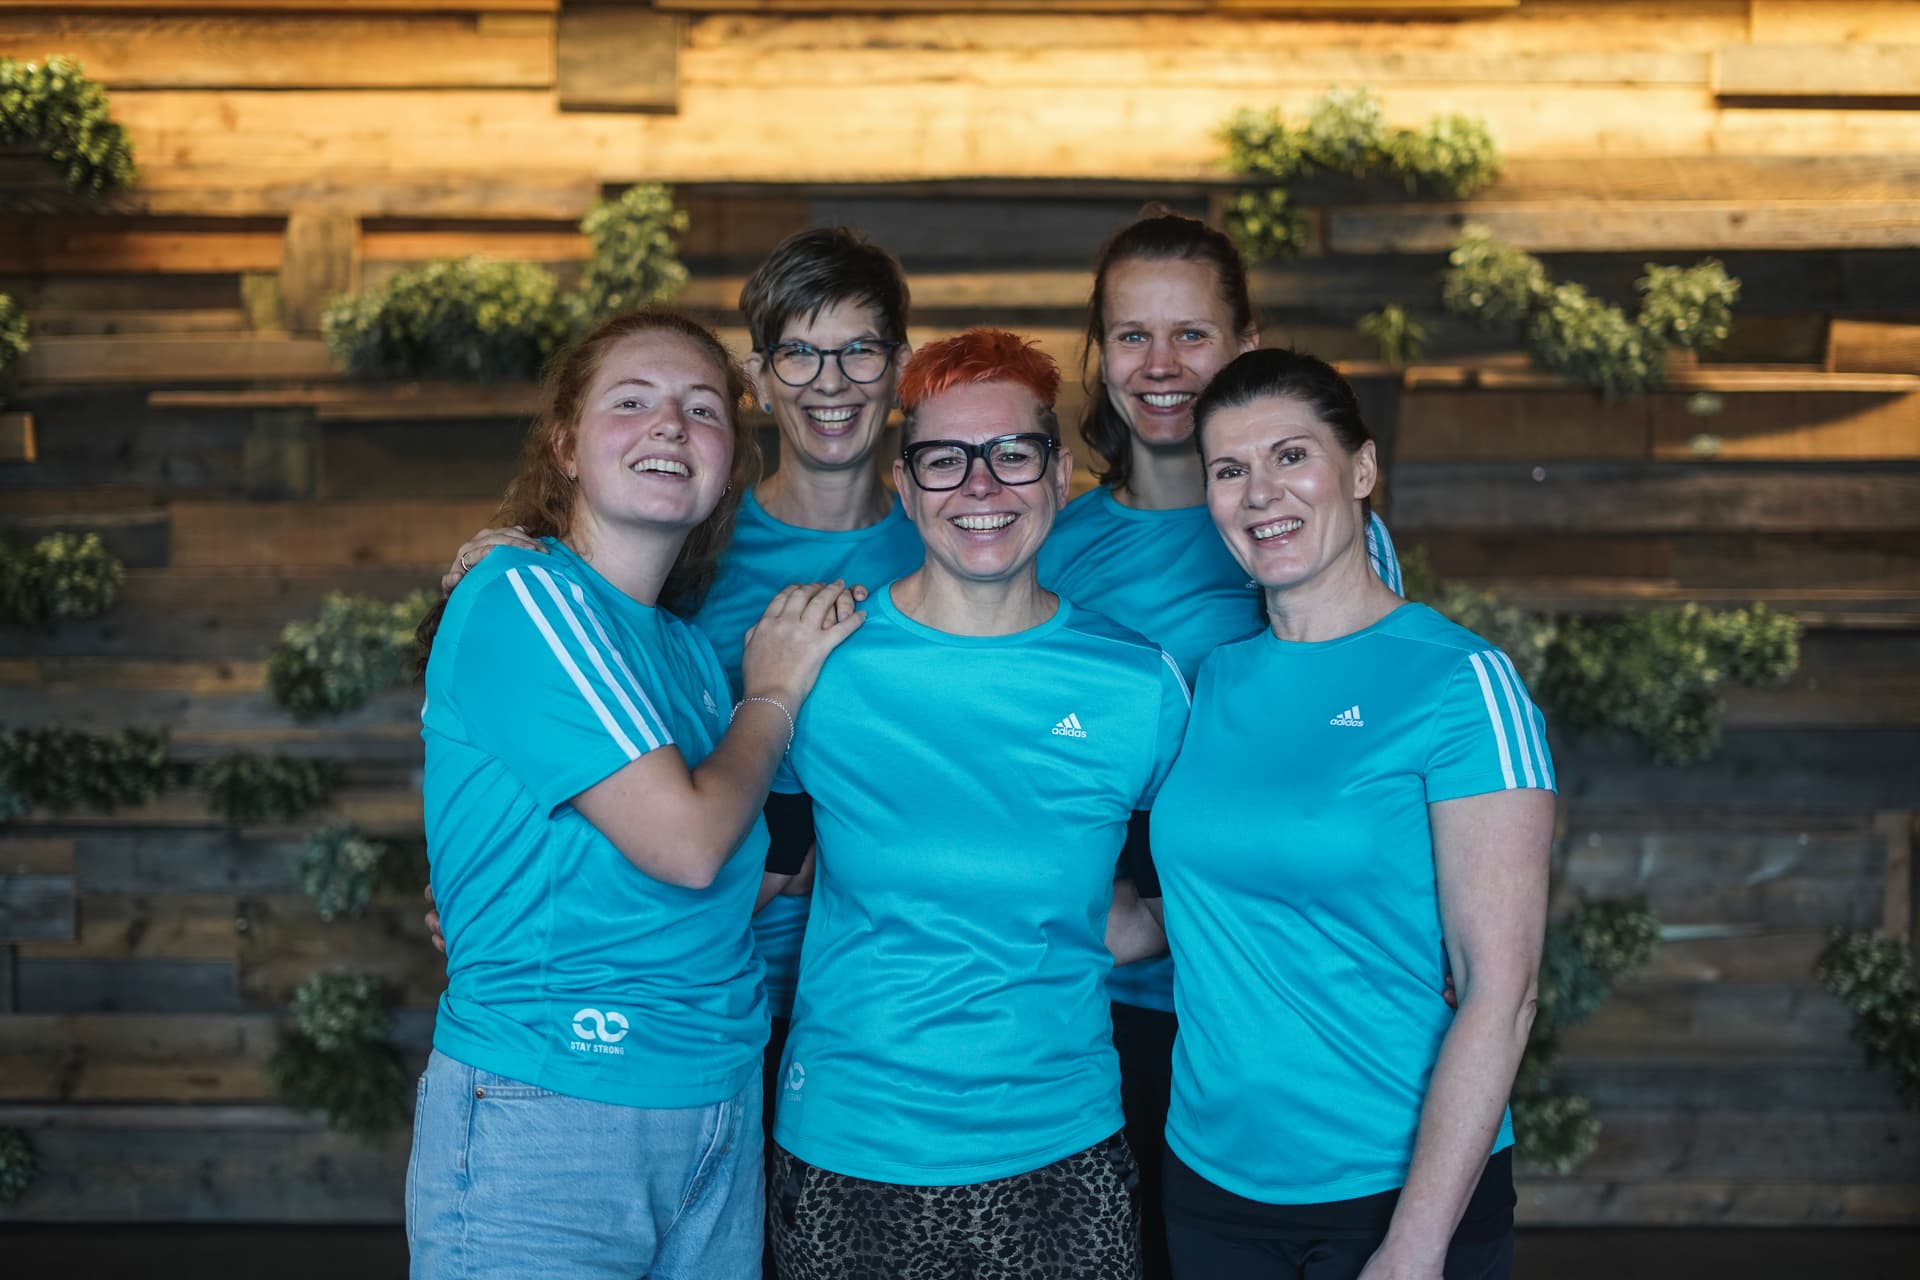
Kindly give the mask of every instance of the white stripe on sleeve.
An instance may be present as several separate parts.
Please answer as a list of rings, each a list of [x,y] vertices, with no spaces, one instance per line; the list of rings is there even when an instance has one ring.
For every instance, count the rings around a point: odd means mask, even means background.
[[[1522,700],[1525,707],[1522,717],[1525,729],[1533,745],[1535,755],[1539,762],[1545,785],[1551,788],[1558,786],[1544,734],[1544,716],[1537,706],[1523,695]],[[1498,659],[1505,664],[1516,688],[1525,689],[1510,657],[1503,652],[1495,651]]]
[[[538,578],[601,679],[647,743],[648,751],[662,746],[660,736],[642,715],[615,678],[600,650],[590,638],[574,612],[547,571],[539,566],[530,566],[528,570]]]
[[[1482,654],[1491,668],[1504,696],[1511,718],[1523,773],[1528,787],[1539,786],[1532,760],[1532,753],[1528,740],[1525,721],[1520,705],[1526,699],[1516,698],[1515,687],[1518,682],[1517,670],[1510,679],[1508,666],[1504,660],[1505,655],[1496,650],[1490,650]]]
[[[665,721],[626,662],[619,648],[605,630],[597,614],[587,602],[582,587],[576,582],[570,582],[571,594],[582,609],[615,664],[625,678],[632,692],[636,696],[657,729],[663,744],[671,743],[673,739]]]
[[[1189,708],[1193,705],[1191,691],[1178,665],[1169,654],[1162,650],[1160,656],[1175,676],[1176,681]]]
[[[571,656],[525,585],[519,568],[507,570],[506,576],[523,606],[561,665],[603,726],[631,762],[643,754],[618,724]]]
[[[1506,787],[1510,789],[1518,785],[1513,769],[1505,729],[1482,656],[1476,653],[1469,656],[1482,691],[1485,705],[1497,743],[1499,757]]]

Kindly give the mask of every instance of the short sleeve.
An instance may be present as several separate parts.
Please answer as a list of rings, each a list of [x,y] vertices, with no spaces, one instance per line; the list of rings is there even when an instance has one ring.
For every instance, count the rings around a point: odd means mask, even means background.
[[[1404,594],[1404,580],[1401,567],[1393,541],[1387,527],[1378,514],[1369,511],[1366,538],[1369,560],[1376,574],[1383,583],[1397,594]]]
[[[1426,785],[1428,802],[1518,788],[1557,789],[1546,739],[1546,725],[1509,658],[1498,648],[1469,652],[1450,677],[1437,717],[1427,758]]]
[[[485,584],[463,623],[453,670],[453,696],[472,745],[500,760],[551,811],[650,751],[674,743],[660,711],[663,691],[646,687],[655,665],[621,653],[605,620],[567,578],[541,565],[520,565]]]
[[[1134,806],[1136,810],[1150,810],[1159,789],[1173,766],[1184,737],[1192,699],[1187,683],[1171,656],[1161,651],[1160,700],[1153,763],[1149,782]]]

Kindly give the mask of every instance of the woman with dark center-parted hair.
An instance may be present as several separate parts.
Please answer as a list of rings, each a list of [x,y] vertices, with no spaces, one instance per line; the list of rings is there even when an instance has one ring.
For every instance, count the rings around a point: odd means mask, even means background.
[[[1379,461],[1350,385],[1322,360],[1288,350],[1241,354],[1212,380],[1193,410],[1211,520],[1232,557],[1261,588],[1269,625],[1251,638],[1218,648],[1200,665],[1189,732],[1151,816],[1152,865],[1140,892],[1161,905],[1174,960],[1178,1016],[1164,1189],[1170,1253],[1177,1280],[1498,1280],[1511,1271],[1514,1196],[1507,1101],[1531,1025],[1544,927],[1555,787],[1544,722],[1507,656],[1485,640],[1389,590],[1368,564],[1365,529]],[[1458,1009],[1441,992],[1451,973]]]

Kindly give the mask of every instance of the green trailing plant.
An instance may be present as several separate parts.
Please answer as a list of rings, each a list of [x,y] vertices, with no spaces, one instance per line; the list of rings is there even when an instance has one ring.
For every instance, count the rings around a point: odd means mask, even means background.
[[[1538,258],[1496,240],[1485,227],[1468,226],[1452,246],[1442,281],[1441,300],[1446,309],[1489,327],[1513,329],[1524,342],[1534,364],[1617,401],[1647,392],[1663,383],[1668,352],[1677,348],[1700,354],[1720,347],[1732,333],[1731,312],[1741,285],[1713,258],[1687,268],[1649,264],[1637,284],[1642,306],[1634,318],[1573,282],[1554,284]]]
[[[267,659],[267,689],[275,703],[301,720],[350,711],[403,681],[416,654],[414,631],[434,601],[430,593],[421,590],[395,603],[341,593],[329,594],[315,619],[287,624]]]
[[[1410,191],[1463,199],[1491,183],[1499,172],[1498,150],[1484,122],[1460,115],[1442,115],[1418,130],[1388,127],[1379,102],[1367,89],[1335,90],[1312,102],[1302,124],[1295,128],[1278,109],[1237,111],[1222,128],[1229,169],[1256,182],[1227,203],[1227,230],[1249,262],[1296,256],[1306,246],[1305,221],[1284,187],[1299,180],[1332,175],[1358,182],[1389,178]]]
[[[18,1128],[0,1129],[0,1203],[11,1203],[21,1198],[30,1187],[38,1172],[38,1158],[36,1150],[25,1132]]]
[[[78,811],[105,812],[148,801],[165,790],[172,776],[164,733],[127,728],[105,736],[57,728],[20,728],[0,732],[0,821],[14,819],[37,807],[60,813]]]
[[[125,566],[95,534],[56,533],[31,542],[19,536],[0,536],[0,616],[11,621],[34,624],[90,618],[103,613],[114,604],[125,579]]]
[[[1867,932],[1844,930],[1836,932],[1816,960],[1816,972],[1828,990],[1847,1004],[1853,1015],[1852,1036],[1862,1047],[1868,1066],[1887,1069],[1906,1108],[1920,1110],[1920,999],[1908,950],[1901,941]]]
[[[1729,276],[1719,260],[1709,258],[1689,268],[1649,264],[1636,286],[1642,300],[1637,326],[1662,345],[1697,352],[1711,351],[1723,345],[1732,333],[1731,311],[1740,294],[1740,281]]]
[[[79,62],[57,55],[38,64],[0,56],[0,147],[29,147],[40,151],[60,172],[68,189],[78,195],[97,197],[131,186],[135,175],[133,151],[123,127],[112,119],[104,88],[86,76]]]
[[[207,761],[196,769],[195,780],[210,808],[227,822],[236,825],[295,820],[325,807],[345,777],[343,768],[337,762],[237,753]]]
[[[1572,382],[1591,387],[1609,401],[1624,400],[1657,387],[1664,378],[1664,350],[1617,308],[1598,299],[1577,283],[1561,283],[1551,288],[1526,322],[1526,342],[1534,363]]]
[[[436,260],[397,275],[384,286],[330,303],[322,319],[322,331],[332,361],[352,377],[367,379],[435,378],[462,382],[536,379],[550,355],[606,315],[673,298],[688,276],[678,256],[678,238],[687,227],[686,215],[674,207],[669,188],[641,183],[613,201],[598,201],[579,224],[593,247],[578,292],[566,293],[553,273],[538,264],[494,261],[476,257]]]
[[[1286,191],[1275,186],[1241,191],[1228,199],[1224,212],[1226,231],[1248,262],[1279,260],[1300,256],[1308,243],[1310,227],[1306,212],[1294,204]]]
[[[1378,310],[1362,317],[1356,327],[1358,332],[1376,343],[1382,361],[1394,365],[1402,365],[1418,358],[1424,350],[1428,335],[1424,326],[1410,315],[1401,303],[1388,303]]]
[[[1551,725],[1560,732],[1622,735],[1635,741],[1652,759],[1673,764],[1695,763],[1710,756],[1720,740],[1725,686],[1772,687],[1787,681],[1798,668],[1800,631],[1797,619],[1757,604],[1745,609],[1712,610],[1693,604],[1660,607],[1618,616],[1587,617],[1518,608],[1490,593],[1436,580],[1423,548],[1415,547],[1402,556],[1407,597],[1427,604],[1507,652]]]
[[[686,283],[688,274],[678,255],[680,237],[688,228],[687,214],[674,206],[670,189],[658,184],[640,184],[630,188],[617,200],[597,202],[580,224],[593,249],[577,295],[583,330],[605,317],[645,305],[672,300]]]
[[[0,390],[6,386],[12,374],[24,360],[30,349],[29,324],[25,312],[10,295],[0,292]]]
[[[374,1136],[400,1125],[406,1118],[406,1073],[391,1039],[392,995],[378,979],[367,975],[336,973],[313,975],[296,991],[290,1010],[294,1026],[266,1063],[267,1074],[282,1099],[298,1109],[323,1113],[333,1128],[364,1136]]]
[[[399,274],[382,287],[333,301],[322,316],[322,333],[331,357],[349,376],[366,379],[435,378],[457,381],[523,380],[537,377],[545,361],[570,335],[570,320],[554,275],[536,264],[493,261],[472,256],[430,262]]]
[[[412,893],[426,885],[425,843],[417,840],[392,841],[369,838],[348,824],[331,824],[317,829],[309,838],[298,864],[302,887],[314,900],[322,920],[360,917],[375,894],[385,891]]]
[[[1524,324],[1552,288],[1544,265],[1531,255],[1498,241],[1485,227],[1468,226],[1451,248],[1442,282],[1442,303],[1449,311],[1466,316],[1487,327],[1516,327]]]
[[[1660,925],[1641,902],[1601,901],[1580,904],[1560,920],[1549,922],[1543,949],[1536,1014],[1511,1101],[1516,1152],[1524,1162],[1562,1174],[1569,1172],[1591,1153],[1601,1126],[1587,1099],[1554,1086],[1551,1077],[1564,1033],[1606,1003],[1616,983],[1644,965],[1658,948]]]
[[[1550,650],[1540,694],[1552,720],[1574,731],[1624,734],[1638,742],[1655,761],[1676,764],[1694,763],[1710,756],[1720,741],[1724,686],[1730,682],[1751,687],[1777,686],[1791,676],[1799,661],[1798,621],[1757,604],[1747,610],[1713,611],[1691,604],[1605,618],[1565,619]]]

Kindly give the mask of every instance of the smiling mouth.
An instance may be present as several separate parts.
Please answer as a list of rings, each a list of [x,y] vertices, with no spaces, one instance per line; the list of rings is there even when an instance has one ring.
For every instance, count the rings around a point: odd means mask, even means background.
[[[994,532],[1010,526],[1018,518],[1012,513],[996,513],[994,514],[966,515],[951,517],[950,522],[960,529],[970,532]]]
[[[841,429],[848,428],[859,415],[859,406],[832,406],[830,407],[810,407],[803,410],[810,423],[827,434],[839,434]]]
[[[668,475],[678,478],[691,478],[692,471],[686,464],[675,460],[660,458],[644,458],[633,464],[631,470],[637,473],[648,473]]]
[[[1304,527],[1304,519],[1290,517],[1250,527],[1249,534],[1257,542],[1263,542],[1289,535]]]
[[[1191,392],[1166,392],[1164,393],[1140,393],[1138,398],[1151,408],[1165,410],[1186,407],[1196,398],[1196,394]]]

